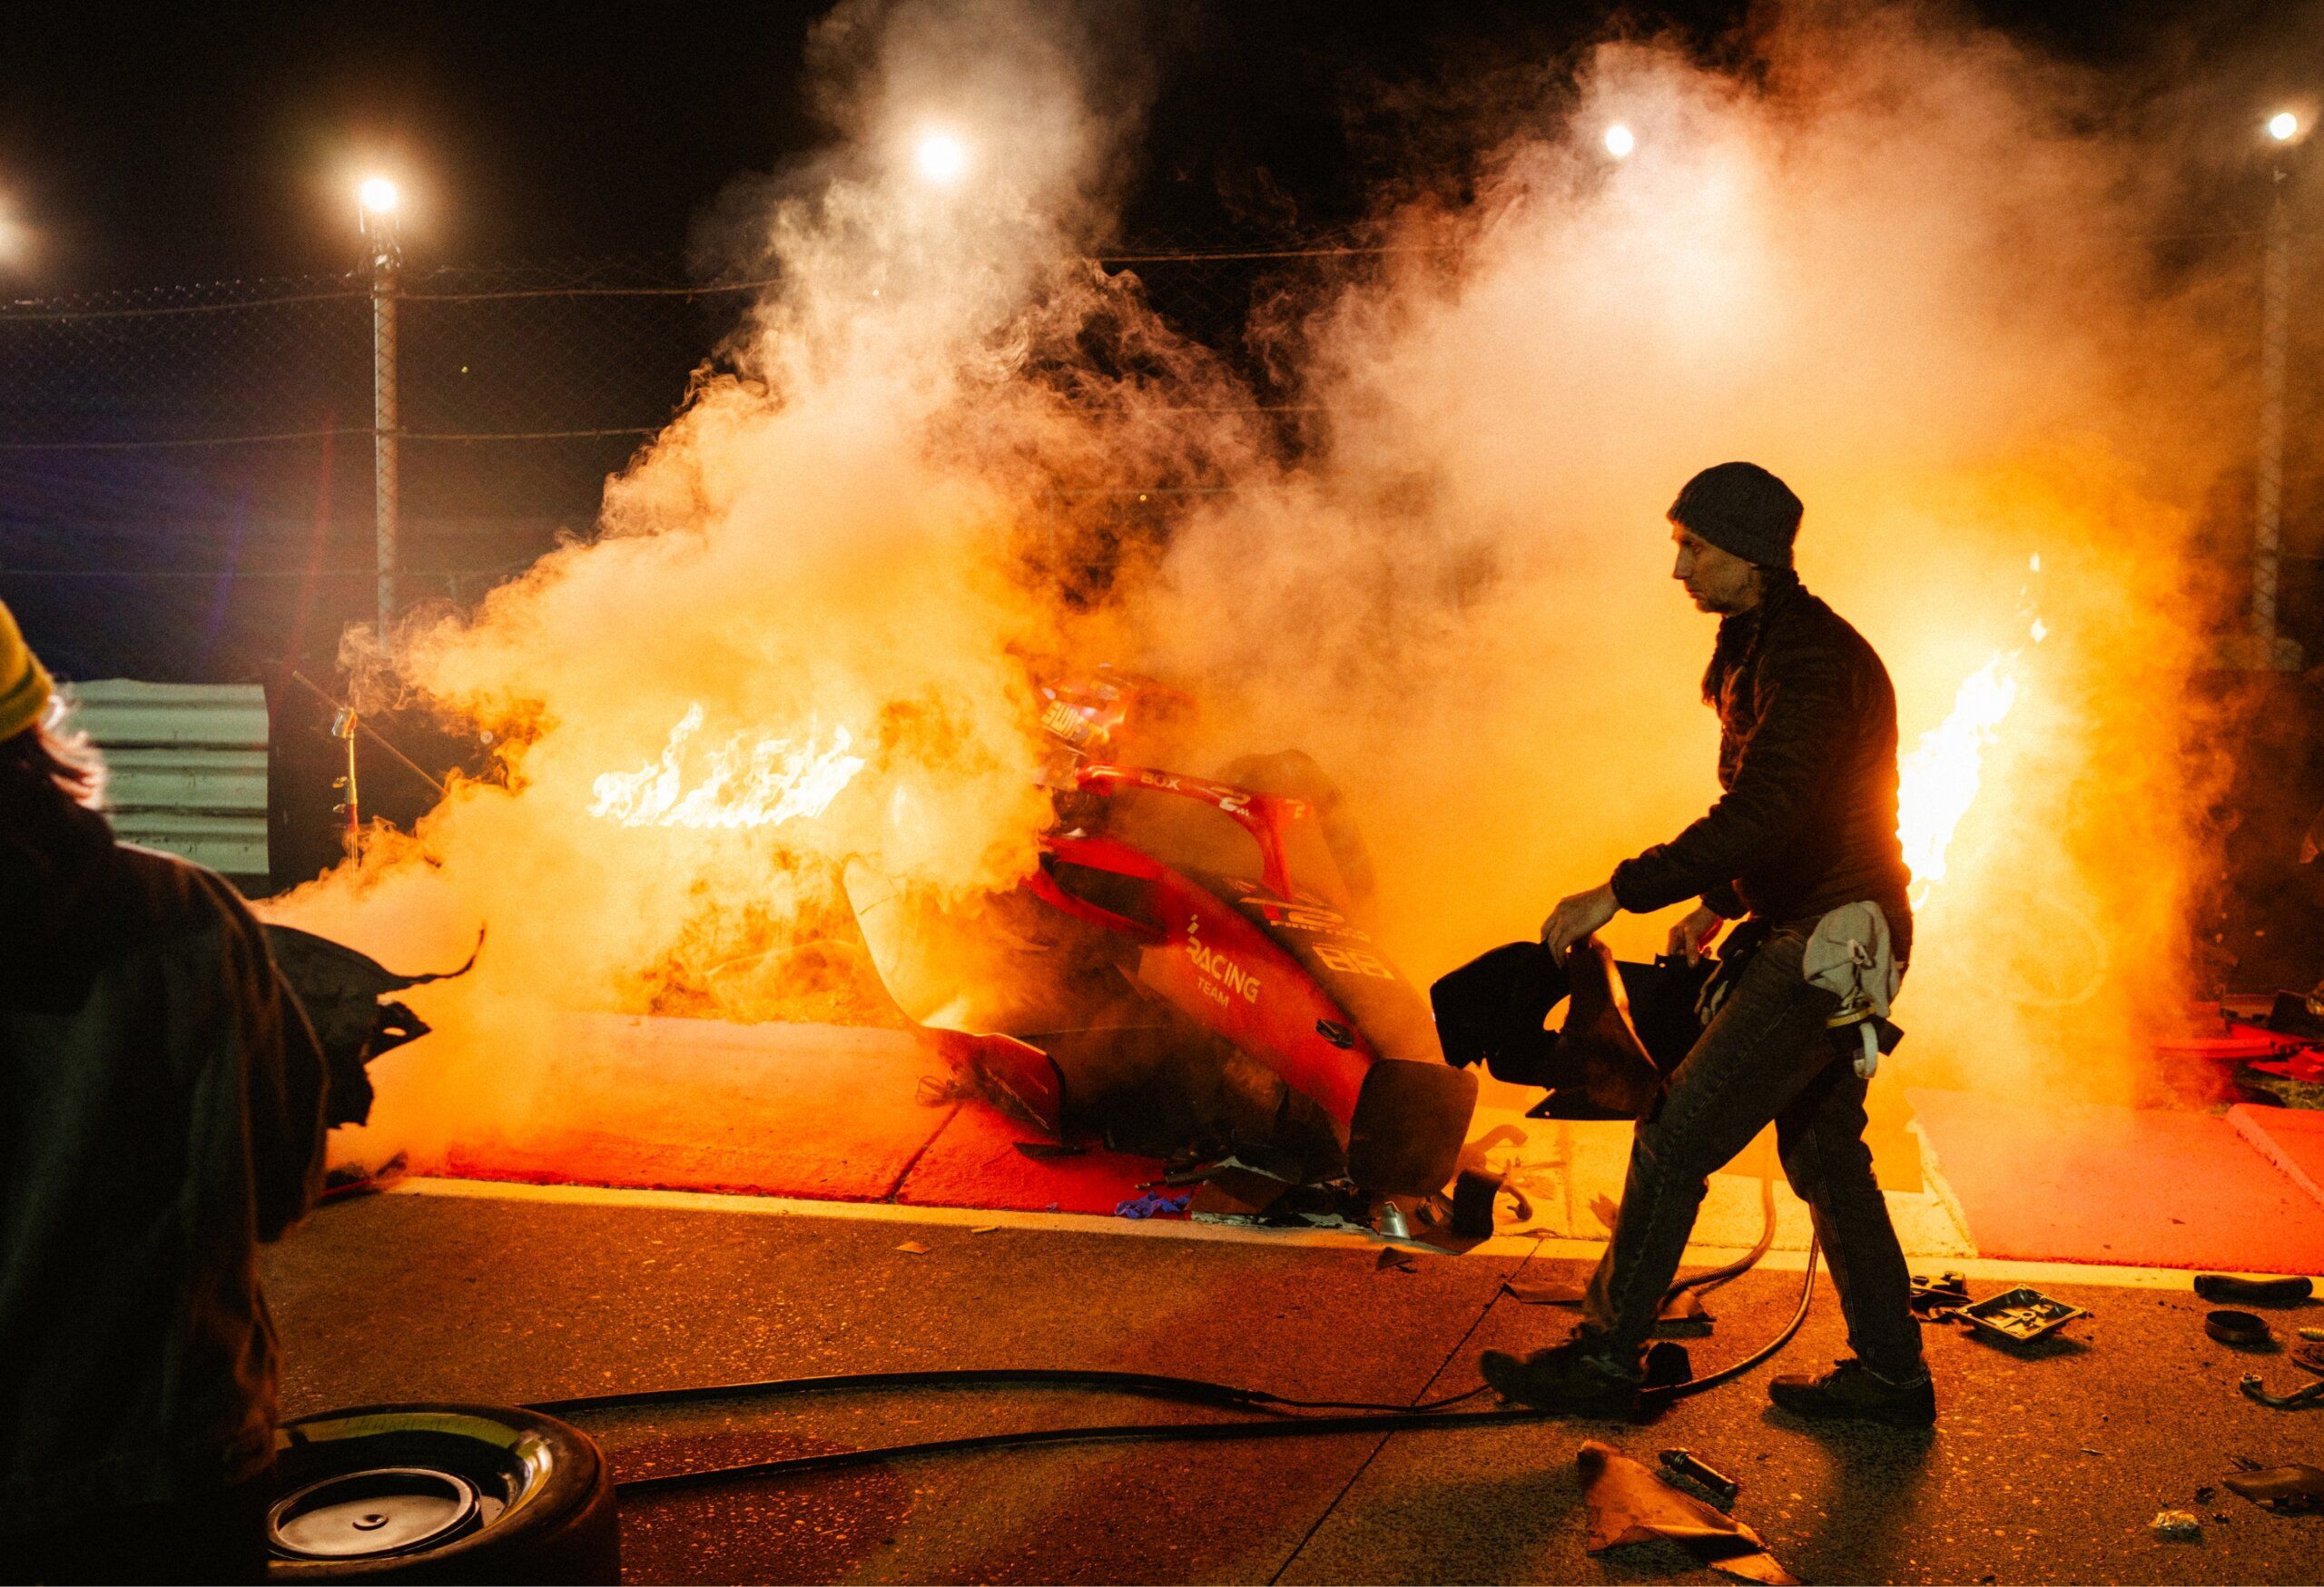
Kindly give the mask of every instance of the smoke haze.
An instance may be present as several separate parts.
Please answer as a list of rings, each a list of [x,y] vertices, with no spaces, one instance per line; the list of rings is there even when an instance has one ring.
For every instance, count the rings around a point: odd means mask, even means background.
[[[667,430],[608,487],[599,536],[561,548],[468,616],[418,620],[399,638],[397,681],[496,734],[506,784],[463,784],[423,823],[271,909],[409,969],[491,935],[475,975],[411,995],[444,1034],[382,1065],[374,1133],[428,1152],[450,1112],[519,1127],[554,1102],[554,1060],[525,1035],[542,1008],[827,1018],[857,1014],[830,954],[837,868],[851,856],[933,896],[967,902],[1026,874],[1049,804],[1037,789],[1036,673],[1113,663],[1159,675],[1206,702],[1202,772],[1242,752],[1302,747],[1342,783],[1379,862],[1384,942],[1415,982],[1537,925],[1553,903],[1698,815],[1714,795],[1715,724],[1698,690],[1713,629],[1670,579],[1666,506],[1699,467],[1740,457],[1771,467],[1806,500],[1801,575],[1875,643],[1896,678],[1905,746],[1945,719],[1963,682],[1998,656],[2018,686],[1921,922],[1902,1066],[1946,1083],[2113,1092],[2185,994],[2184,926],[2201,854],[2187,825],[2216,774],[2190,750],[2180,681],[2210,619],[2184,569],[2197,512],[2240,448],[2235,361],[2201,274],[2157,275],[2145,245],[2179,175],[2150,140],[2109,128],[2088,80],[1941,14],[1898,6],[1770,11],[1719,71],[1650,38],[1590,49],[1541,106],[1479,105],[1479,125],[1525,128],[1482,152],[1462,193],[1415,172],[1374,219],[1384,251],[1284,290],[1260,328],[1304,410],[1288,437],[1216,352],[1187,342],[1147,309],[1136,276],[1088,264],[1137,139],[1139,49],[1078,10],[988,0],[842,6],[812,53],[838,144],[813,165],[740,190],[713,222],[720,248],[781,280]],[[697,705],[704,739],[852,740],[865,766],[819,816],[737,831],[615,825],[589,813],[598,777],[645,766]],[[970,163],[950,186],[918,165],[928,136],[957,137]],[[1170,508],[1132,530],[1102,488],[1151,488]],[[1669,921],[1620,918],[1610,936],[1626,955],[1658,950]],[[1615,162],[1601,138],[1619,121],[1637,150]]]

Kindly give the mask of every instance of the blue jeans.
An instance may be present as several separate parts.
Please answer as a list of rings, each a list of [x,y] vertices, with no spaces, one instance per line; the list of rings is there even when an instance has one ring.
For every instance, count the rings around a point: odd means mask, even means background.
[[[1671,1078],[1657,1109],[1637,1126],[1618,1226],[1590,1282],[1584,1304],[1585,1325],[1625,1366],[1634,1362],[1653,1327],[1660,1299],[1677,1271],[1712,1173],[1731,1161],[1770,1121],[1776,1125],[1779,1158],[1793,1189],[1809,1207],[1840,1299],[1851,1350],[1874,1372],[1891,1380],[1915,1380],[1924,1372],[1918,1328],[1909,1308],[1909,1275],[1863,1138],[1867,1083],[1826,1034],[1825,1021],[1840,1005],[1833,993],[1806,982],[1800,971],[1812,921],[1779,928],[1744,968],[1715,1017]]]

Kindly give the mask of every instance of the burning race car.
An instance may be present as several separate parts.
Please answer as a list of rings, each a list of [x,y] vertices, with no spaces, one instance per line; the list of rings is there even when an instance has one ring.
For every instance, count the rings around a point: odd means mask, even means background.
[[[1095,1134],[1123,1148],[1179,1158],[1227,1157],[1295,1184],[1347,1180],[1366,1198],[1429,1197],[1453,1178],[1475,1101],[1475,1075],[1446,1065],[1427,1001],[1387,959],[1368,927],[1370,863],[1336,790],[1311,759],[1295,752],[1242,758],[1206,778],[1158,768],[1147,756],[1174,741],[1167,726],[1191,702],[1149,681],[1108,674],[1088,684],[1049,687],[1044,724],[1059,749],[1046,777],[1058,812],[1029,883],[971,912],[938,910],[851,864],[845,886],[873,963],[897,1005],[975,1091],[1052,1135]]]

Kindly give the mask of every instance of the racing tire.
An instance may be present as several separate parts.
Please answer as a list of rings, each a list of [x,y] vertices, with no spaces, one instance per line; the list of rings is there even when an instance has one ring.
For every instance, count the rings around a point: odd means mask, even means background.
[[[555,1418],[520,1408],[481,1405],[402,1404],[328,1411],[284,1424],[277,1433],[274,1489],[267,1522],[270,1582],[374,1582],[525,1583],[614,1583],[619,1581],[618,1518],[610,1469],[598,1445],[586,1433]]]

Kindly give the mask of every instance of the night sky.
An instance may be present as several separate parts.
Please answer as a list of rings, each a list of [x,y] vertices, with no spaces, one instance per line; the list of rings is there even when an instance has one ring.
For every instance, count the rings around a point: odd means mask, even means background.
[[[32,239],[19,258],[0,248],[0,301],[140,291],[139,304],[246,300],[255,281],[347,274],[363,258],[351,195],[361,175],[382,169],[402,181],[408,280],[447,270],[471,286],[692,280],[734,262],[698,244],[723,196],[830,145],[808,85],[809,39],[824,3],[554,8],[406,0],[396,5],[175,7],[94,26],[83,8],[17,6],[0,48],[0,215]],[[297,653],[319,665],[371,598],[369,457],[369,344],[366,306],[328,303],[261,314],[22,325],[0,361],[0,591],[54,661],[76,676],[247,678]],[[1728,0],[1620,6],[1601,0],[1055,0],[1078,8],[1124,79],[1100,104],[1145,106],[1108,251],[1267,250],[1334,236],[1419,183],[1449,194],[1505,133],[1554,127],[1576,54],[1609,35],[1669,35],[1710,63],[1748,65],[1751,7]],[[403,562],[409,596],[468,600],[593,518],[605,478],[671,415],[689,371],[732,322],[732,301],[580,299],[406,312],[404,344]],[[2178,222],[2157,253],[2193,271],[2224,252],[2246,269],[2268,177],[2253,142],[2266,107],[2324,93],[2324,0],[2095,6],[2058,0],[1986,0],[1965,17],[2001,28],[2093,74],[2092,105],[2166,150]],[[1237,347],[1270,264],[1138,265],[1155,307],[1181,331],[1229,352],[1265,395],[1265,360]],[[425,445],[426,432],[574,435],[520,446]],[[2244,485],[2224,482],[2220,522],[2240,531]],[[179,446],[169,439],[281,435],[287,443]],[[2301,204],[2324,208],[2324,182],[2294,184]]]
[[[11,297],[344,269],[354,255],[349,190],[373,163],[401,170],[412,192],[409,243],[415,259],[443,262],[683,255],[692,224],[730,181],[772,168],[824,139],[801,94],[804,35],[824,4],[610,7],[405,3],[390,5],[247,5],[144,9],[94,26],[86,9],[45,4],[15,8],[0,57],[0,202],[37,235],[37,252],[0,279]],[[1374,0],[1103,0],[1103,25],[1134,38],[1157,83],[1144,160],[1123,226],[1132,242],[1325,228],[1357,217],[1369,185],[1398,174],[1424,143],[1432,112],[1534,73],[1609,27],[1673,31],[1716,54],[1745,7],[1711,0],[1680,5]],[[1978,15],[2062,54],[2118,71],[2128,89],[2193,53],[2244,98],[2265,93],[2290,66],[2280,45],[2285,9],[2249,4],[2109,6],[1996,0]]]

